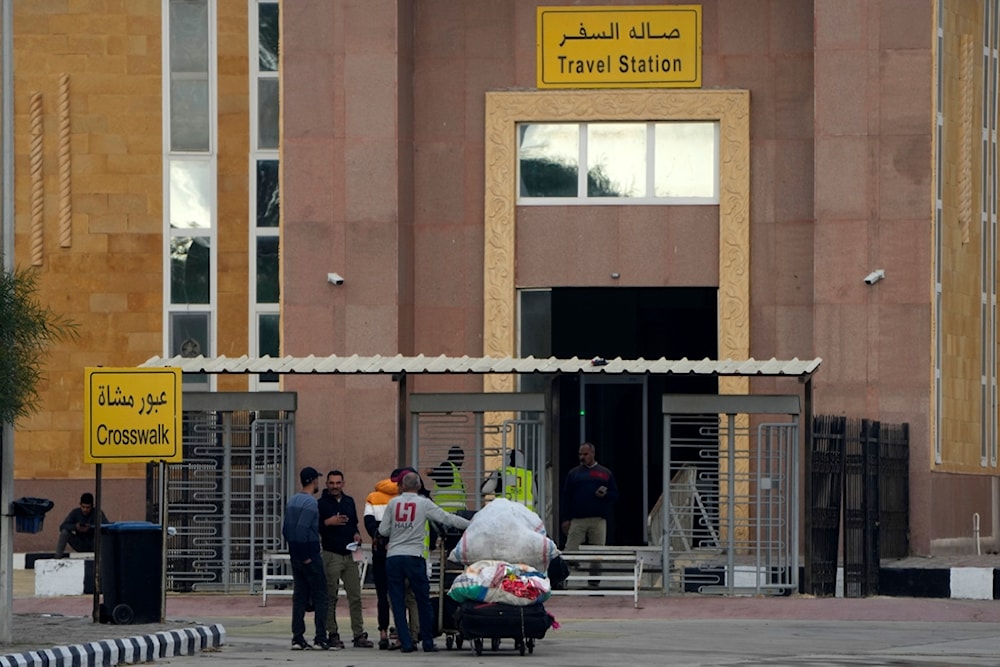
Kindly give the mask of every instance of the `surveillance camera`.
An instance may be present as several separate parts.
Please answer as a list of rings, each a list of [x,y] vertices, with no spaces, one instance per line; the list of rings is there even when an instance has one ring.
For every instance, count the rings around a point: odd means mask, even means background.
[[[878,269],[871,272],[864,278],[864,282],[869,285],[872,285],[885,278],[885,273],[883,269]]]
[[[344,282],[344,278],[337,273],[328,273],[327,277],[327,281],[331,284],[341,286]]]

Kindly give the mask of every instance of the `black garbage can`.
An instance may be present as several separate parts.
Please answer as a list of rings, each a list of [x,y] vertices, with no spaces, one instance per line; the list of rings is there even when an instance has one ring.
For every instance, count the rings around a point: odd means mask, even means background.
[[[148,522],[117,522],[102,525],[101,562],[101,621],[119,624],[144,623],[156,623],[160,621],[162,593],[162,529],[160,525]]]

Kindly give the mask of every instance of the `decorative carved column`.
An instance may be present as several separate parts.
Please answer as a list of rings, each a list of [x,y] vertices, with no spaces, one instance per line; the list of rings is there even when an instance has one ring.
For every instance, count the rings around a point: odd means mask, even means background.
[[[70,104],[69,89],[70,79],[68,73],[62,73],[60,78],[58,110],[59,116],[59,134],[58,157],[59,181],[59,231],[60,247],[67,248],[72,246],[72,207],[71,198],[72,190],[71,177]]]
[[[30,245],[31,253],[31,261],[34,266],[41,266],[43,259],[44,223],[43,127],[42,93],[36,91],[31,94],[29,111],[30,131],[30,171],[31,193],[30,205],[31,239]]]

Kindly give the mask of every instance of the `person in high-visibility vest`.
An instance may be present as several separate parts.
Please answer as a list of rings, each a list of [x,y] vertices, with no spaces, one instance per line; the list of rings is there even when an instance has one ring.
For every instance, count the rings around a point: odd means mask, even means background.
[[[501,470],[493,471],[482,485],[481,492],[485,495],[493,494],[521,504],[534,511],[534,503],[537,496],[537,485],[532,472],[527,466],[524,454],[519,450],[511,450],[508,459],[508,465]]]
[[[465,485],[461,473],[461,468],[464,461],[464,452],[461,447],[451,446],[448,452],[446,460],[427,472],[426,476],[435,482],[435,488],[432,498],[437,505],[449,512],[455,512],[467,509]]]

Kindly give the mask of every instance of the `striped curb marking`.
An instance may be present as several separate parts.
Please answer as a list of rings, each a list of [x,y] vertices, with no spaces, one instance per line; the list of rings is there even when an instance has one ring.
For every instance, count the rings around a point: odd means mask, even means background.
[[[207,626],[203,626],[158,632],[154,634],[137,636],[122,639],[106,640],[0,656],[0,667],[113,667],[117,665],[142,663],[182,655],[188,655],[211,648],[218,647],[225,643],[225,629],[220,623]]]

